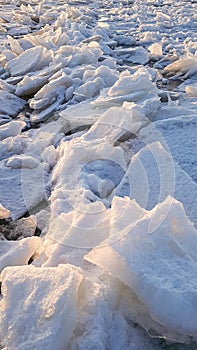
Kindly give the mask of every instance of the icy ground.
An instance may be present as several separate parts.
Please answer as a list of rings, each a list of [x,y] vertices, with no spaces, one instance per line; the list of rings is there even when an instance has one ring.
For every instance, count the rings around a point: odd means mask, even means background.
[[[0,306],[0,349],[8,350],[197,350],[197,203],[196,148],[197,130],[197,0],[146,0],[98,1],[0,0],[0,261],[1,283]]]

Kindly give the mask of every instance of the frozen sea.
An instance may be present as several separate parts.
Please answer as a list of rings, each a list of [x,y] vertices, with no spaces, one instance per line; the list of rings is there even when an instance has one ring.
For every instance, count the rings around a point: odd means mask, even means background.
[[[0,349],[5,350],[197,350],[197,161],[197,1],[142,0],[100,1],[0,0],[0,284]]]

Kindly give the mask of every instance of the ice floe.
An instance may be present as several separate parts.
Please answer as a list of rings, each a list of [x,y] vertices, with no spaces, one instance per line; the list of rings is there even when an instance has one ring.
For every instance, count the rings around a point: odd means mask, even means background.
[[[196,266],[196,257],[193,248],[197,238],[196,231],[191,223],[187,218],[181,204],[169,196],[165,201],[146,214],[129,229],[125,229],[121,238],[117,236],[117,240],[109,245],[107,241],[100,246],[89,253],[85,258],[89,261],[102,267],[119,279],[133,290],[144,304],[151,318],[155,321],[178,334],[196,338],[197,333],[196,324],[196,311],[194,305],[194,300],[196,297],[196,280],[195,276]]]
[[[26,102],[22,99],[16,96],[15,95],[3,90],[0,90],[0,113],[3,114],[10,116],[16,116],[20,110],[21,111],[24,107]]]

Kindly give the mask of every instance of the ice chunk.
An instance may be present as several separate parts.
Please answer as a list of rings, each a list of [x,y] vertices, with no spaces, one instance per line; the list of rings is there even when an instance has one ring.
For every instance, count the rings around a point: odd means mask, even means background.
[[[0,303],[1,313],[2,317],[0,330],[1,342],[3,345],[11,350],[33,349],[64,350],[75,328],[77,317],[78,291],[82,278],[81,270],[71,265],[60,265],[57,267],[41,268],[37,268],[33,266],[13,267],[5,268],[2,274],[2,291],[3,297]],[[16,305],[16,295],[17,297],[17,308]]]
[[[149,49],[151,56],[152,61],[153,59],[156,60],[160,59],[162,56],[162,44],[160,43],[156,43],[152,44],[151,47],[150,45],[148,49]]]
[[[0,140],[2,140],[6,138],[11,136],[15,136],[21,133],[21,130],[25,127],[26,123],[22,121],[13,121],[11,122],[6,124],[2,126],[0,126]]]
[[[100,65],[96,70],[91,69],[87,70],[84,71],[83,77],[83,81],[92,80],[93,80],[98,77],[102,79],[103,85],[106,87],[112,86],[115,83],[119,76],[118,72],[114,69],[110,69],[109,67],[104,65]]]
[[[71,341],[72,346],[71,349],[79,348],[83,350],[87,349],[102,350],[113,347],[109,347],[109,339],[112,328],[115,331],[114,321],[116,304],[118,300],[119,285],[118,285],[117,281],[101,271],[97,268],[94,268],[84,281],[83,288],[85,298],[81,302],[81,307],[78,322],[76,328],[76,334]]]
[[[109,233],[108,212],[102,203],[96,202],[89,205],[84,206],[84,210],[80,212],[79,210],[75,209],[67,213],[62,213],[58,216],[51,218],[49,226],[49,230],[47,236],[52,238],[55,241],[69,247],[86,248],[94,247],[107,237]]]
[[[7,38],[9,44],[11,49],[14,54],[19,55],[23,53],[24,51],[21,46],[18,40],[14,39],[12,36],[8,35]]]
[[[27,264],[29,260],[41,244],[42,240],[40,237],[28,237],[30,238],[25,238],[19,241],[3,241],[1,242],[0,251],[0,271],[2,271],[5,267],[10,266],[16,266],[23,265]]]
[[[141,47],[131,48],[117,49],[117,55],[121,56],[122,59],[126,62],[131,62],[136,64],[140,64],[144,65],[149,62],[149,55],[148,51],[144,48],[140,46]]]
[[[30,107],[34,109],[41,109],[47,106],[52,104],[57,99],[58,95],[64,92],[72,83],[72,81],[70,77],[63,72],[62,72],[61,76],[56,78],[56,79],[51,80],[49,83],[45,85],[35,94],[34,98],[30,100]]]
[[[24,75],[28,73],[28,72],[32,72],[40,69],[48,65],[51,61],[53,56],[52,52],[47,50],[43,47],[42,46],[39,46],[28,49],[17,57],[11,60],[7,63],[7,68],[12,76]]]
[[[48,76],[30,76],[26,75],[17,85],[16,91],[16,95],[21,96],[25,96],[36,93],[39,89],[41,89],[47,82],[48,84]]]
[[[106,87],[108,86],[112,86],[116,81],[117,80],[119,75],[115,69],[111,69],[108,67],[104,65],[102,65],[96,69],[95,72],[95,77],[100,77],[102,78],[104,82]]]
[[[106,108],[94,108],[91,103],[91,102],[86,101],[84,102],[78,103],[77,105],[71,106],[60,112],[59,115],[65,120],[69,122],[71,130],[80,126],[89,125],[90,125],[94,124],[99,117],[106,111]]]
[[[175,78],[180,78],[178,77],[186,78],[191,76],[197,72],[197,57],[195,56],[191,57],[183,57],[176,61],[170,64],[166,67],[164,68],[164,72],[172,75],[175,73],[174,79]]]
[[[113,195],[119,196],[123,196],[127,195],[131,198],[135,198],[138,203],[145,208],[151,209],[159,202],[164,200],[169,194],[173,196],[184,204],[187,215],[196,225],[197,223],[196,206],[197,186],[195,182],[175,163],[170,152],[165,150],[164,147],[168,149],[167,145],[160,135],[160,142],[155,142],[144,147],[132,157],[128,169],[120,183],[110,196],[113,197]]]
[[[197,83],[194,84],[186,86],[186,93],[191,96],[193,97],[197,97]]]
[[[73,56],[70,63],[69,62],[69,67],[73,68],[79,65],[86,64],[90,64],[97,63],[97,62],[99,58],[102,54],[102,51],[99,44],[95,42],[92,42],[88,45],[83,45]]]
[[[152,97],[150,96],[146,96],[149,98],[137,101],[136,107],[138,107],[142,114],[146,115],[144,116],[146,117],[152,121],[157,117],[159,109],[160,109],[161,105],[160,97],[157,95],[156,95]]]
[[[34,158],[41,159],[42,157],[42,153],[47,147],[51,145],[56,144],[57,141],[63,137],[62,133],[65,132],[69,131],[69,129],[67,121],[66,121],[61,118],[60,117],[57,121],[48,123],[41,126],[37,129],[35,131],[32,136],[28,138],[28,141],[25,149],[26,153],[24,154],[33,156]]]
[[[31,72],[24,76],[22,80],[18,82],[16,89],[16,94],[19,96],[25,96],[36,93],[40,89],[46,84],[48,83],[50,78],[57,72],[61,72],[62,64],[63,63],[55,64],[51,63],[48,67],[44,67],[41,71],[33,73]]]
[[[6,115],[4,115],[0,114],[0,125],[3,125],[13,120],[12,119],[10,116]]]
[[[93,174],[91,174],[87,176],[88,184],[90,188],[93,192],[94,193],[101,198],[105,198],[106,197],[111,193],[115,186],[115,185],[111,180],[107,179],[102,179]]]
[[[42,231],[47,230],[49,221],[50,213],[49,211],[49,207],[47,207],[45,211],[45,209],[41,209],[38,213],[35,214],[37,222],[37,227]]]
[[[6,161],[6,166],[9,167],[16,169],[19,168],[27,168],[31,169],[36,168],[39,164],[39,163],[34,157],[26,155],[15,155],[11,157]]]
[[[39,107],[43,104],[43,108],[45,105],[45,108],[39,110],[35,110],[32,114],[30,119],[32,123],[40,123],[46,121],[53,113],[59,109],[60,109],[61,104],[65,101],[65,97],[66,93],[64,88],[63,86],[59,86],[56,90],[51,91],[51,92],[48,97],[51,96],[51,101],[49,98],[43,99],[36,101],[34,106]]]
[[[126,232],[122,238],[108,245],[106,241],[86,255],[85,259],[104,268],[131,288],[137,295],[147,308],[147,311],[152,319],[163,325],[176,333],[197,338],[197,330],[195,301],[197,298],[196,287],[196,254],[193,248],[197,241],[197,233],[192,224],[186,216],[182,205],[171,197],[169,196],[166,200],[133,224],[133,227]]]
[[[89,248],[96,246],[104,240],[108,238],[109,241],[113,241],[120,238],[120,234],[137,220],[141,218],[146,211],[138,205],[135,201],[128,198],[124,198],[114,197],[110,209],[106,209],[102,203],[98,201],[89,205],[84,206],[82,211],[75,209],[67,213],[62,213],[58,216],[52,212],[49,228],[47,235],[47,237],[51,238],[58,243],[68,247]],[[49,261],[58,262],[62,261],[62,253],[61,254],[61,259],[60,261],[56,250],[61,250],[57,247],[49,256]],[[51,210],[55,210],[53,206]],[[61,248],[63,252],[64,248]]]
[[[24,107],[26,102],[22,99],[12,94],[2,90],[0,90],[0,113],[5,114],[9,116],[16,116],[18,112],[22,110]]]
[[[31,209],[44,199],[46,198],[46,185],[45,168],[43,164],[41,164],[37,167],[33,169],[24,168],[22,169],[15,169],[5,166],[1,160],[0,165],[0,175],[1,179],[0,184],[0,203],[5,206],[10,210],[11,216],[13,219],[17,219],[23,215],[26,211]]]
[[[111,205],[110,215],[109,213],[110,220],[110,224],[109,228],[110,232],[109,234],[108,241],[112,242],[117,240],[115,239],[119,239],[121,235],[124,236],[124,232],[138,220],[142,218],[145,214],[146,210],[141,207],[140,206],[135,200],[135,199],[132,200],[128,197],[120,198],[122,197],[118,197],[114,196]]]
[[[186,116],[183,115],[168,119],[156,121],[156,122],[151,124],[142,130],[139,131],[139,136],[146,144],[150,142],[160,141],[166,150],[170,151],[175,162],[177,162],[192,178],[195,182],[197,180],[196,173],[197,175],[196,162],[196,151],[197,145],[196,130],[197,120],[195,114],[191,114]],[[170,110],[168,113],[170,114]]]
[[[2,219],[6,219],[10,217],[10,211],[5,208],[0,204],[0,221]]]
[[[151,80],[151,76],[147,70],[144,67],[139,69],[133,74],[131,74],[127,71],[120,74],[119,78],[112,87],[101,90],[100,96],[94,101],[91,103],[96,107],[109,107],[114,105],[121,104],[125,101],[132,102],[139,102],[139,104],[150,98],[158,97],[158,90],[155,85]]]
[[[105,166],[103,170],[106,172],[109,164],[113,163],[113,167],[117,165],[121,169],[125,169],[126,165],[123,152],[120,147],[113,147],[107,140],[90,138],[90,140],[86,140],[83,136],[74,139],[69,142],[62,142],[60,149],[61,157],[53,173],[52,180],[56,185],[51,197],[52,205],[56,206],[55,202],[57,202],[61,198],[61,204],[59,209],[57,209],[58,213],[67,212],[70,206],[84,211],[87,204],[98,199],[87,187],[87,182],[82,183],[83,175],[86,165],[94,161],[106,160]],[[58,216],[54,206],[53,215]],[[72,173],[72,176],[68,177],[67,173]],[[115,177],[112,172],[113,179],[115,179]]]
[[[0,90],[3,90],[8,92],[9,93],[15,93],[16,89],[16,87],[14,85],[10,84],[4,80],[0,79]]]
[[[156,92],[156,89],[152,82],[151,82],[149,73],[148,72],[145,68],[142,68],[132,75],[128,73],[122,73],[117,81],[109,90],[108,95],[112,97],[120,96],[125,95],[139,91],[147,92],[151,90]]]
[[[93,80],[94,81],[89,81],[85,82],[85,83],[75,90],[74,94],[78,99],[78,96],[81,96],[83,98],[92,98],[99,94],[100,90],[104,87],[104,81],[99,77],[98,77]]]
[[[164,337],[162,338],[166,339],[170,339],[172,343],[173,342],[184,343],[182,350],[185,349],[186,344],[191,342],[191,337],[183,334],[178,333],[152,319],[147,310],[147,307],[138,297],[131,289],[124,284],[123,283],[120,292],[121,298],[120,296],[119,312],[124,315],[125,319],[132,322],[136,325],[140,325],[146,330],[148,339]],[[190,345],[187,347],[190,348]]]
[[[97,139],[107,137],[108,140],[115,142],[126,134],[130,136],[132,134],[136,135],[142,126],[148,125],[149,121],[143,114],[132,108],[133,106],[128,103],[121,107],[112,107],[107,110],[97,121],[85,135],[85,139],[89,140],[97,138]]]
[[[48,162],[49,167],[52,168],[54,167],[57,161],[57,152],[54,146],[53,145],[49,145],[51,146],[46,147],[42,153],[41,156],[42,160],[46,162],[47,164]]]
[[[26,147],[27,143],[27,134],[26,136],[24,132],[22,135],[20,134],[14,137],[9,137],[0,142],[0,160],[8,158],[14,154],[19,154],[23,153]]]

